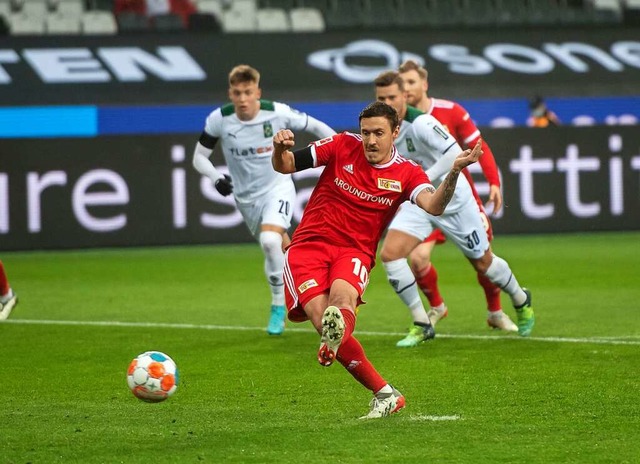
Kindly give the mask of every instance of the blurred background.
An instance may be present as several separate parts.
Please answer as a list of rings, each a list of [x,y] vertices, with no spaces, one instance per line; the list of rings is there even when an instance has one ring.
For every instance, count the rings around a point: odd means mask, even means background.
[[[285,102],[326,122],[337,130],[357,130],[357,114],[374,96],[372,81],[378,73],[413,58],[429,70],[429,96],[457,101],[468,110],[497,157],[506,205],[493,224],[498,234],[640,230],[640,0],[25,0],[0,0],[0,250],[50,249],[239,242],[252,241],[231,199],[223,198],[191,166],[191,154],[209,112],[227,101],[227,74],[232,67],[245,62],[262,73],[263,98]],[[310,171],[295,176],[299,194],[295,217],[299,219],[318,172]],[[557,123],[543,128],[530,117],[541,106],[557,115]],[[478,168],[473,175],[481,196],[489,189]],[[213,162],[224,171],[224,158],[216,151]]]

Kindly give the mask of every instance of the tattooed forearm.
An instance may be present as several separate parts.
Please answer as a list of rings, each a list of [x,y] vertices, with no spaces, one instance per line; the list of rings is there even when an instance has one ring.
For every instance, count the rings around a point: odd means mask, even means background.
[[[455,191],[456,186],[458,177],[460,171],[455,170],[451,170],[437,190],[441,190],[438,200],[438,208],[444,211],[446,207],[450,201]]]
[[[441,215],[452,198],[455,191],[458,176],[460,171],[456,169],[452,169],[445,179],[436,190],[431,185],[418,195],[416,202],[418,205],[428,213],[434,215]]]

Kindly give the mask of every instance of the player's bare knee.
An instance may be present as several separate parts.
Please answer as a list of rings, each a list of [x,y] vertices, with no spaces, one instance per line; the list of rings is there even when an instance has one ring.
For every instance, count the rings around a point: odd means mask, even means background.
[[[469,260],[476,271],[485,275],[491,264],[493,260],[493,255],[491,251],[487,251],[481,258],[475,259],[469,259]]]

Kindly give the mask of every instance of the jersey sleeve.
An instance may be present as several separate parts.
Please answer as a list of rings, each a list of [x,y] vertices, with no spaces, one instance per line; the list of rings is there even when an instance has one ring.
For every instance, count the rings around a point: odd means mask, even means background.
[[[466,109],[455,102],[452,109],[453,115],[452,121],[455,121],[455,134],[457,139],[462,141],[464,148],[472,148],[481,136],[480,130],[475,125]],[[482,145],[483,155],[479,158],[479,163],[483,172],[484,176],[490,185],[500,186],[500,182],[497,165],[493,154],[489,146],[483,138]]]
[[[315,167],[327,165],[339,150],[342,145],[343,134],[337,134],[314,142],[310,145],[314,163],[312,167]]]
[[[307,114],[294,109],[287,105],[279,102],[274,102],[274,109],[276,113],[284,122],[286,127],[294,131],[302,131],[306,130],[308,123],[308,116]]]
[[[222,122],[223,118],[222,113],[220,107],[209,114],[206,120],[204,130],[208,134],[216,138],[220,138],[222,134]]]
[[[415,199],[420,192],[431,185],[431,183],[427,175],[418,164],[410,161],[411,167],[409,170],[409,174],[407,182],[407,199],[413,203],[415,203]]]
[[[450,122],[454,126],[453,131],[455,136],[461,143],[464,148],[472,148],[476,141],[481,135],[479,130],[474,123],[466,109],[457,103],[454,103],[451,112]]]

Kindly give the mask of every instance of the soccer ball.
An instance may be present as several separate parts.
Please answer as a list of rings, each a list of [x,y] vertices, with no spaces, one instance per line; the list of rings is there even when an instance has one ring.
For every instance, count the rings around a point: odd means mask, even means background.
[[[135,396],[140,399],[147,402],[162,402],[175,393],[178,383],[178,371],[175,362],[167,355],[158,351],[148,351],[141,354],[132,360],[127,371],[127,382],[130,389]]]

